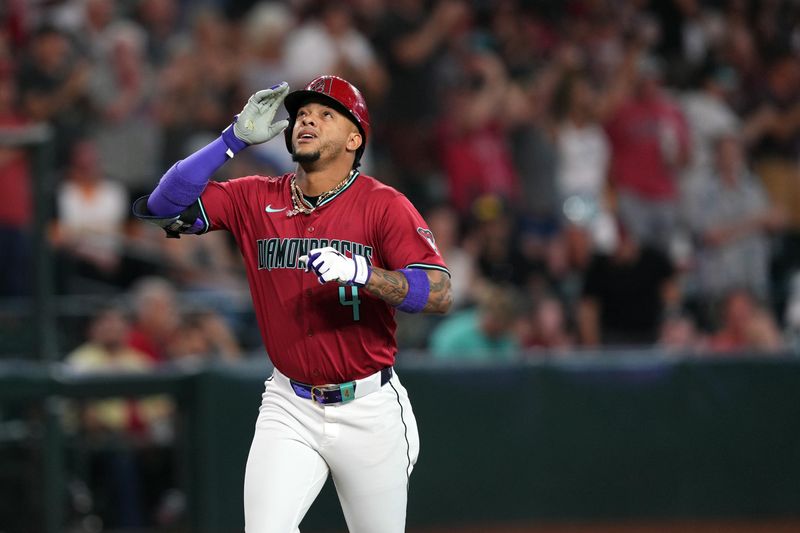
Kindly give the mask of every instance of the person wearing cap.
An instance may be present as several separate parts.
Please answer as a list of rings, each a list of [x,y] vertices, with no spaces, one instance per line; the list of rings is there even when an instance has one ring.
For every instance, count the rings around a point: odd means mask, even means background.
[[[153,193],[134,202],[135,215],[163,227],[170,238],[222,229],[232,232],[243,256],[258,324],[274,370],[266,383],[246,468],[244,488],[245,532],[250,533],[294,533],[330,474],[334,481],[350,533],[399,533],[405,529],[408,482],[419,452],[419,437],[408,395],[393,368],[396,352],[394,313],[446,313],[452,304],[450,275],[426,223],[404,194],[359,171],[360,160],[371,133],[367,103],[358,89],[337,76],[321,76],[293,93],[285,82],[254,94],[228,129],[214,142],[175,165],[164,175]],[[208,180],[217,168],[248,146],[269,141],[281,133],[298,169],[283,176],[248,176],[221,183]],[[283,101],[290,118],[273,123],[276,111]]]

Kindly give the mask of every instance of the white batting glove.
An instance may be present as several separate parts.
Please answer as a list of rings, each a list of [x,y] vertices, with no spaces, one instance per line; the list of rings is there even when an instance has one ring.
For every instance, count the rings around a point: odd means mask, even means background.
[[[314,271],[318,277],[318,281],[322,284],[332,281],[348,285],[365,286],[372,272],[364,256],[353,254],[352,258],[347,257],[331,247],[310,249],[308,254],[299,257],[299,261],[305,263],[307,271]]]
[[[233,133],[240,140],[250,145],[267,142],[288,127],[288,120],[283,120],[273,123],[274,118],[282,102],[289,91],[289,86],[285,81],[273,87],[258,91],[251,96],[233,124]]]

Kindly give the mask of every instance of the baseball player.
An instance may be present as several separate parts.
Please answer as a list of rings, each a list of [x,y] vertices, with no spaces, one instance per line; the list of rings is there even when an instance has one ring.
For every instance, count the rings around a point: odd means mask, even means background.
[[[336,76],[321,76],[302,90],[290,93],[285,82],[254,94],[219,139],[171,167],[151,194],[134,202],[135,215],[162,226],[170,237],[224,229],[233,233],[243,256],[263,342],[276,369],[266,383],[246,468],[244,491],[246,533],[294,533],[331,472],[350,533],[393,533],[405,531],[408,480],[420,450],[417,427],[407,393],[393,369],[396,350],[394,313],[398,310],[410,313],[447,313],[452,301],[449,274],[424,219],[402,194],[357,170],[371,131],[365,99],[353,85]],[[249,145],[266,142],[284,131],[286,146],[298,164],[296,172],[277,177],[249,176],[222,183],[208,181],[216,169]],[[282,101],[290,119],[272,123]]]

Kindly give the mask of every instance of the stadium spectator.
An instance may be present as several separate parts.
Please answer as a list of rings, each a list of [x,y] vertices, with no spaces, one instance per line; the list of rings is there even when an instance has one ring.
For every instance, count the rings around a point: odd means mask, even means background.
[[[115,28],[117,4],[114,0],[85,0],[75,9],[83,9],[82,16],[77,24],[71,22],[64,17],[64,10],[60,18],[62,22],[60,26],[74,38],[82,56],[86,57],[94,66],[97,61],[104,60],[112,46],[111,41]]]
[[[714,150],[715,162],[713,172],[709,177],[700,181],[694,193],[687,201],[690,224],[694,234],[696,244],[694,269],[690,273],[690,287],[694,297],[701,302],[715,302],[734,288],[747,288],[761,299],[768,295],[770,251],[769,234],[784,227],[786,223],[786,213],[771,205],[758,179],[746,167],[741,141],[736,134],[725,134],[718,138]]]
[[[147,522],[140,449],[154,442],[162,443],[172,438],[172,419],[173,405],[166,396],[153,396],[140,399],[111,398],[87,402],[80,411],[81,429],[90,445],[89,475],[97,510],[108,527],[143,527]],[[119,308],[110,307],[99,312],[93,319],[89,327],[88,340],[68,355],[65,362],[68,369],[77,374],[147,373],[152,369],[153,363],[147,355],[124,344],[129,324]]]
[[[714,5],[698,0],[680,0],[671,2],[653,2],[652,7],[659,20],[660,38],[655,51],[671,64],[670,72],[671,77],[681,84],[702,68],[704,60],[720,45],[724,28],[721,14]]]
[[[719,59],[726,64],[733,66],[738,74],[741,89],[736,96],[735,108],[740,111],[744,109],[753,107],[753,98],[757,98],[758,90],[762,82],[764,66],[759,54],[755,32],[751,25],[747,8],[745,3],[740,1],[732,1],[725,6],[723,39],[718,52]]]
[[[59,30],[50,26],[44,26],[36,31],[29,44],[19,76],[22,99],[22,108],[32,120],[49,122],[54,127],[54,146],[56,165],[61,168],[68,161],[72,143],[85,134],[90,114],[87,96],[88,83],[92,74],[91,65],[79,56],[69,37]]]
[[[87,341],[68,354],[65,361],[71,371],[82,374],[93,373],[109,374],[118,373],[145,373],[151,371],[154,365],[148,355],[125,344],[130,325],[122,309],[113,306],[100,310],[89,325]],[[84,427],[91,432],[116,434],[125,438],[134,437],[139,439],[162,438],[165,421],[170,415],[172,408],[169,400],[159,396],[136,401],[123,399],[99,400],[91,403],[83,413]]]
[[[531,313],[522,319],[518,332],[521,347],[529,349],[534,353],[545,351],[549,353],[564,353],[577,346],[574,337],[568,329],[566,313],[563,303],[557,298],[552,296],[545,296],[534,303]]]
[[[0,263],[0,297],[21,296],[30,292],[31,250],[29,235],[33,205],[31,197],[31,178],[29,156],[23,147],[7,146],[0,145],[0,225],[0,250],[3,250],[3,259]],[[17,88],[10,62],[3,63],[0,59],[0,128],[12,128],[24,126],[29,122],[19,113]]]
[[[426,0],[399,0],[388,3],[376,34],[376,45],[391,80],[384,103],[379,112],[385,117],[380,123],[392,126],[376,132],[376,139],[385,143],[395,175],[395,179],[415,205],[425,205],[424,201],[438,193],[430,190],[441,173],[434,148],[436,143],[434,127],[439,107],[439,87],[437,81],[440,65],[449,41],[456,39],[465,32],[470,18],[470,4],[462,0],[445,0],[437,2],[428,10]]]
[[[721,325],[710,337],[708,343],[708,350],[716,353],[753,351],[758,352],[776,351],[783,347],[783,339],[774,318],[768,310],[759,304],[757,299],[747,289],[732,289],[725,297],[721,307]]]
[[[325,0],[313,4],[311,16],[297,27],[287,39],[285,46],[284,65],[287,70],[287,80],[291,86],[303,86],[322,73],[338,75],[361,87],[368,98],[376,98],[381,96],[385,90],[387,82],[386,73],[371,44],[355,27],[350,6],[336,0]],[[314,50],[314,54],[309,54],[309,50]]]
[[[220,315],[212,311],[203,311],[193,316],[186,317],[175,333],[175,337],[169,348],[169,355],[170,361],[179,365],[191,365],[215,360],[229,362],[239,360],[242,355],[242,350],[232,331]]]
[[[618,210],[627,227],[641,243],[657,247],[664,251],[669,251],[678,221],[678,195],[679,173],[688,160],[688,130],[683,113],[662,88],[663,67],[655,57],[645,56],[638,60],[629,97],[610,113],[606,126],[611,143],[612,156],[611,177],[617,193]]]
[[[88,94],[90,102],[96,112],[92,127],[92,133],[100,155],[100,162],[104,175],[115,181],[124,184],[134,197],[149,184],[158,167],[158,159],[160,147],[160,130],[152,115],[152,102],[154,87],[154,78],[144,60],[145,34],[133,23],[119,23],[109,30],[107,37],[108,52],[94,66],[90,80]]]
[[[617,242],[612,252],[594,254],[585,276],[585,282],[577,313],[577,317],[581,343],[585,346],[595,347],[600,345],[619,346],[652,345],[657,339],[659,325],[665,312],[678,306],[680,302],[680,293],[672,264],[667,256],[658,249],[639,242],[623,223],[618,223]]]
[[[544,272],[544,268],[542,264],[526,256],[519,244],[519,230],[515,216],[506,203],[494,196],[486,196],[477,199],[472,206],[471,225],[467,238],[475,254],[479,276],[484,280],[497,284],[510,284],[520,288],[527,287]]]
[[[453,308],[456,309],[473,303],[475,296],[477,269],[475,261],[474,252],[465,248],[461,241],[461,224],[458,214],[451,205],[442,204],[427,211],[425,217],[431,231],[435,237],[435,244],[440,254],[444,259],[452,275]],[[473,247],[474,242],[468,246]]]
[[[683,179],[684,187],[689,190],[684,195],[684,199],[692,194],[692,186],[708,176],[709,168],[714,165],[714,142],[722,135],[739,130],[743,124],[729,102],[738,87],[738,78],[735,70],[727,65],[711,64],[706,66],[701,75],[700,85],[696,90],[688,91],[681,96],[681,104],[689,126],[691,141],[689,163],[685,170]]]
[[[185,35],[177,40],[168,62],[159,73],[156,115],[163,130],[164,142],[161,156],[162,168],[192,152],[197,144],[206,144],[208,135],[216,135],[229,124],[230,117],[240,111],[238,98],[243,57],[237,50],[232,36],[233,32],[227,21],[218,13],[206,5],[194,11],[191,20],[191,26]]]
[[[64,255],[63,269],[59,273],[64,291],[75,293],[83,293],[109,289],[101,284],[117,285],[121,265],[124,242],[123,225],[128,216],[129,202],[127,191],[121,184],[106,178],[100,168],[100,159],[95,144],[89,140],[76,141],[73,146],[71,159],[63,180],[57,190],[57,200],[58,217],[51,234],[53,243]]]
[[[610,150],[608,138],[596,118],[594,104],[599,96],[582,73],[573,73],[563,77],[554,104],[554,111],[557,122],[556,131],[558,150],[557,181],[560,209],[566,223],[565,236],[570,266],[582,271],[587,267],[593,251],[602,237],[597,233],[610,222],[606,197]]]
[[[284,59],[285,46],[287,37],[295,25],[295,17],[289,7],[281,3],[275,2],[261,2],[254,5],[243,20],[245,62],[243,69],[243,92],[249,94],[274,84],[275,80],[284,80],[289,77]]]
[[[520,82],[535,76],[544,63],[543,59],[550,53],[556,44],[557,38],[550,27],[546,27],[536,16],[536,4],[529,4],[523,7],[523,2],[516,0],[501,0],[491,4],[485,38],[490,41],[507,67],[511,78]]]
[[[774,203],[784,208],[789,217],[790,228],[795,231],[800,230],[800,172],[797,161],[800,144],[800,68],[796,54],[784,52],[770,58],[761,83],[757,90],[757,100],[750,104],[757,107],[758,112],[768,113],[772,119],[766,128],[764,134],[752,148],[752,158],[755,171],[762,179]]]
[[[701,352],[706,349],[706,340],[691,315],[677,312],[679,313],[668,313],[662,321],[660,325],[657,346],[669,353],[690,354]]]
[[[506,135],[509,100],[511,88],[505,68],[497,56],[489,52],[467,50],[458,66],[452,85],[447,88],[448,97],[443,103],[443,113],[436,128],[439,157],[447,178],[448,199],[462,214],[466,214],[473,202],[484,194],[498,196],[508,203],[519,207],[522,203],[520,181],[514,166]]]
[[[284,58],[286,51],[286,42],[296,23],[296,17],[287,5],[277,2],[261,2],[256,4],[248,11],[242,24],[243,28],[242,35],[244,41],[239,44],[242,48],[243,61],[241,87],[243,99],[261,89],[272,86],[278,80],[287,80],[290,76]],[[264,143],[253,147],[244,154],[256,159],[259,167],[252,172],[238,172],[226,167],[225,172],[233,176],[256,174],[280,175],[294,170],[295,164],[282,143]],[[277,118],[282,119],[289,116],[282,108]],[[269,168],[275,169],[270,173]]]
[[[136,19],[146,33],[146,62],[155,68],[161,68],[166,63],[180,33],[180,29],[178,25],[179,7],[177,0],[142,0],[137,4]]]
[[[517,314],[513,289],[486,284],[482,289],[477,307],[460,311],[443,320],[431,334],[429,350],[434,359],[457,362],[476,361],[512,361],[518,353],[519,345],[512,328]]]
[[[177,242],[171,242],[163,239],[159,240],[160,260],[164,262],[164,275],[182,291],[199,296],[204,295],[214,302],[217,310],[222,311],[216,304],[224,306],[225,293],[229,291],[246,291],[247,287],[244,278],[244,269],[241,258],[232,247],[226,235],[220,232],[206,234],[203,239],[181,239]]]
[[[150,277],[139,280],[131,290],[134,308],[134,322],[126,340],[128,345],[145,353],[153,363],[159,364],[168,361],[170,344],[176,341],[175,334],[179,327],[182,316],[178,307],[175,290],[172,284],[161,278]]]

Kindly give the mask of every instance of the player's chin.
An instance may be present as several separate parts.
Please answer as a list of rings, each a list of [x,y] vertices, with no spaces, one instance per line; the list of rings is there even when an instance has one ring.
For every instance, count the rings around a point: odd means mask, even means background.
[[[310,163],[315,162],[319,160],[321,156],[321,152],[318,150],[303,148],[295,147],[292,154],[292,161],[299,163]]]

